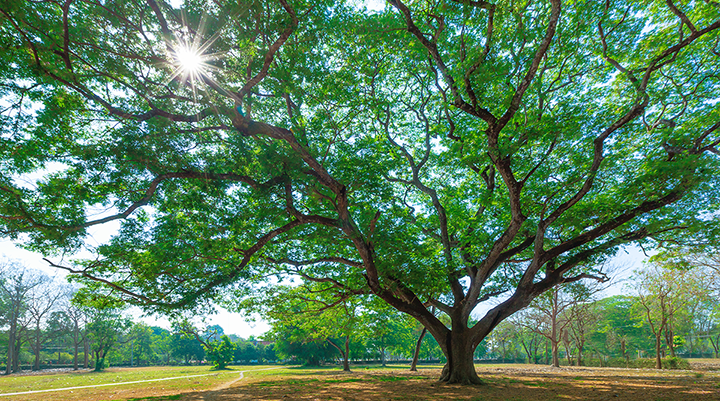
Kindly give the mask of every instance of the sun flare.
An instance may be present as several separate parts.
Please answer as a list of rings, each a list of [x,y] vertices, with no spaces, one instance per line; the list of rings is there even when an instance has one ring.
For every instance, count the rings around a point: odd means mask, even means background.
[[[195,31],[187,27],[187,22],[183,21],[184,27],[174,32],[175,40],[166,42],[167,57],[166,65],[172,73],[166,81],[166,85],[175,80],[180,86],[192,90],[193,98],[197,100],[198,90],[213,82],[213,77],[220,69],[213,63],[225,57],[225,52],[212,52],[211,48],[221,33],[221,29],[211,36],[205,36],[206,21],[204,15]]]
[[[192,75],[202,72],[205,62],[201,53],[195,49],[181,44],[175,51],[175,60],[178,68],[185,74]]]

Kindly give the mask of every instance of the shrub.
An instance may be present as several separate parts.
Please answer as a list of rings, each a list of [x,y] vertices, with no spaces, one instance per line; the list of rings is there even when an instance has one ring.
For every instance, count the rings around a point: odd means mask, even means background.
[[[210,342],[209,347],[205,347],[207,359],[212,362],[215,369],[225,369],[229,363],[233,360],[236,344],[231,341],[225,334],[220,339]]]

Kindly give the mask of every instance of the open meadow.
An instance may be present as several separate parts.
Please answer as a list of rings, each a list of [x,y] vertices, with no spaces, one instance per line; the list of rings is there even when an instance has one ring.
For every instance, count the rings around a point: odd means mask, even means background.
[[[170,400],[193,401],[276,400],[528,400],[536,401],[563,400],[640,400],[645,401],[698,400],[720,400],[720,372],[716,370],[719,363],[709,360],[693,363],[693,370],[667,371],[603,368],[565,367],[557,369],[541,365],[478,365],[477,371],[486,384],[479,386],[463,386],[437,383],[441,366],[424,366],[417,372],[410,372],[406,365],[370,366],[354,366],[352,372],[346,373],[336,368],[307,368],[268,366],[233,367],[229,370],[213,371],[207,366],[187,367],[113,368],[101,373],[90,372],[29,375],[0,377],[0,399],[12,401],[81,400],[138,400],[159,401]],[[4,394],[32,391],[57,389],[74,387],[74,389],[13,395]]]

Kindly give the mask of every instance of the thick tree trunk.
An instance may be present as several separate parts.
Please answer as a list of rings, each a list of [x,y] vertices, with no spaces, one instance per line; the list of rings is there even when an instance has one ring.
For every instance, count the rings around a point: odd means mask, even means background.
[[[481,380],[478,376],[474,366],[473,358],[475,347],[469,337],[467,331],[458,333],[454,331],[448,334],[446,345],[443,349],[447,358],[447,362],[441,374],[440,381],[450,383],[464,384],[468,385],[475,384],[482,384]]]
[[[662,369],[661,350],[661,337],[660,335],[656,335],[656,342],[655,346],[656,356],[656,361],[655,368],[658,369]]]
[[[420,349],[423,339],[427,332],[427,328],[423,327],[423,328],[417,341],[416,344],[413,356],[413,358],[411,366],[410,371],[417,371],[417,365],[419,357]]]

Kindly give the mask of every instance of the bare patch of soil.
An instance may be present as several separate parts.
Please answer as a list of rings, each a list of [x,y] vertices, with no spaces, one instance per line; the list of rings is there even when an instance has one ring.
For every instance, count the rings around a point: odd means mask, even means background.
[[[441,371],[437,368],[422,369],[418,372],[410,372],[405,369],[358,369],[350,374],[337,371],[298,371],[288,375],[243,380],[226,389],[209,393],[187,393],[180,399],[184,401],[289,400],[458,400],[491,401],[528,400],[536,401],[579,400],[626,400],[631,401],[720,400],[720,373],[709,371],[666,371],[607,368],[553,368],[535,365],[495,365],[478,367],[478,372],[485,382],[483,386],[466,386],[441,384],[436,381]]]

